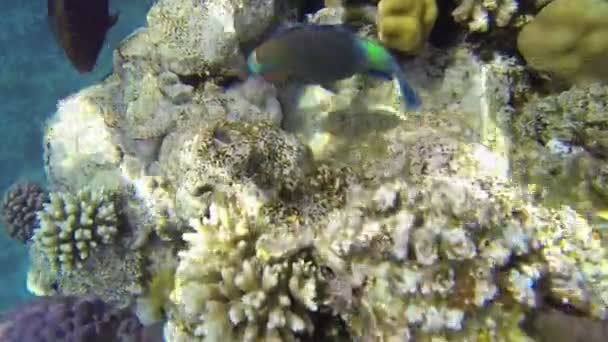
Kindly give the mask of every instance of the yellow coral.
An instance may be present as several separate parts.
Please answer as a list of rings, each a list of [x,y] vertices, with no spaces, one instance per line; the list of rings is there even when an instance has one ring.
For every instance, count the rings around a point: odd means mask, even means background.
[[[603,65],[608,58],[608,8],[608,2],[601,0],[555,0],[540,11],[533,21],[524,27],[518,37],[518,48],[529,65],[538,70],[552,73],[568,81],[575,83],[592,80],[608,80],[608,69]]]
[[[379,38],[386,46],[403,52],[414,53],[421,49],[424,45],[434,25],[437,15],[437,9],[435,0],[381,0],[378,5],[378,26]]]

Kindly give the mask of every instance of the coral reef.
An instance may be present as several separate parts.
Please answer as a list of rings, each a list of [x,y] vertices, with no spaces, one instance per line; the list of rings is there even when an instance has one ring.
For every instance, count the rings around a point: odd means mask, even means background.
[[[65,193],[50,193],[50,203],[44,204],[44,209],[39,212],[40,228],[34,234],[35,248],[40,248],[49,259],[53,268],[71,271],[74,267],[81,268],[82,264],[99,245],[112,243],[119,231],[119,224],[113,195],[107,192],[87,189],[79,191],[76,195]]]
[[[407,52],[418,50],[418,58],[399,62],[423,100],[422,113],[403,112],[397,83],[360,74],[330,85],[271,84],[257,77],[244,81],[233,77],[247,50],[263,40],[271,23],[293,23],[289,6],[303,6],[302,1],[276,3],[271,0],[158,0],[148,15],[148,25],[129,36],[114,53],[114,75],[62,101],[46,132],[46,164],[53,195],[39,215],[42,227],[35,233],[28,284],[37,294],[94,294],[106,301],[126,305],[135,297],[144,322],[166,320],[165,337],[168,341],[347,340],[529,341],[520,325],[530,313],[552,302],[568,307],[582,316],[606,319],[608,264],[600,233],[582,214],[588,193],[562,201],[537,201],[540,196],[511,181],[515,169],[532,157],[533,171],[569,159],[578,161],[583,187],[601,199],[606,183],[605,88],[597,84],[542,99],[530,96],[532,84],[519,60],[496,51],[478,58],[472,45],[464,43],[445,49],[421,48],[435,20],[434,1],[401,2],[380,0],[380,25],[364,24],[356,34],[369,38],[380,32],[382,39]],[[459,8],[462,23],[474,19],[473,28],[484,28],[472,13],[484,14],[499,25],[515,24],[531,3],[508,1],[464,1]],[[345,23],[344,7],[325,8],[307,18],[312,23]]]
[[[608,56],[608,44],[604,38],[608,33],[608,5],[605,1],[591,0],[583,0],[575,2],[567,0],[555,0],[542,9],[534,19],[522,29],[518,36],[518,49],[530,66],[536,69],[554,74],[570,82],[577,83],[592,80],[608,80],[608,72],[603,64]]]
[[[116,308],[95,297],[57,296],[55,297],[41,297],[32,302],[10,312],[4,313],[0,322],[0,340],[7,342],[30,341],[89,341],[93,342],[112,341],[162,341],[162,337],[157,328],[147,328],[142,325],[134,314],[129,311]]]
[[[17,183],[7,190],[3,198],[1,206],[1,213],[2,221],[9,236],[23,243],[29,242],[35,231],[39,226],[37,215],[38,211],[43,209],[43,204],[48,200],[48,196],[45,190],[41,188],[37,183],[25,182],[23,183]]]
[[[378,31],[379,39],[387,46],[394,49],[405,52],[416,52],[424,46],[437,17],[437,8],[435,0],[381,0],[378,4]]]

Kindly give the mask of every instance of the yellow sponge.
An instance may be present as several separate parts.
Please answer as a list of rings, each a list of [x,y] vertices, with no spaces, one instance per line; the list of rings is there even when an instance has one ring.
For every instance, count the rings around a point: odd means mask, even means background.
[[[602,0],[554,0],[539,12],[535,18],[520,31],[518,38],[518,49],[530,66],[541,71],[546,71],[573,83],[583,82],[593,80],[608,81],[608,69],[605,65],[608,60],[608,1]]]
[[[435,0],[381,0],[378,5],[378,26],[379,38],[386,46],[403,52],[414,53],[420,50],[424,45],[432,29],[437,17],[437,8]]]

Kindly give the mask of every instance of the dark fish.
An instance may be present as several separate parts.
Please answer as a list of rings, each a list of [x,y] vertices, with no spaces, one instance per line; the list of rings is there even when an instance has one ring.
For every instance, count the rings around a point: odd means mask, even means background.
[[[109,15],[109,0],[47,0],[48,14],[52,30],[62,48],[72,64],[80,73],[90,72],[94,68],[98,56],[103,46],[107,32],[118,20],[118,14]]]
[[[264,42],[252,52],[248,59],[248,68],[251,73],[260,75],[270,81],[293,81],[309,84],[323,84],[347,78],[358,73],[367,73],[389,79],[396,78],[408,109],[417,110],[421,104],[421,100],[408,83],[402,70],[392,55],[382,46],[372,41],[360,38],[350,31],[339,25],[298,25],[277,34]]]

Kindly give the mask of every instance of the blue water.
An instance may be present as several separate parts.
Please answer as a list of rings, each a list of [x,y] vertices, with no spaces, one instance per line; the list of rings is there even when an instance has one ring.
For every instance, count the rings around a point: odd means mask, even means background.
[[[58,100],[86,86],[97,82],[112,70],[112,50],[125,37],[135,29],[145,24],[145,14],[154,0],[115,0],[111,5],[111,12],[120,11],[120,18],[107,37],[106,44],[99,57],[97,67],[90,75],[80,75],[74,70],[57,45],[49,29],[47,18],[47,0],[1,0],[0,5],[0,106],[0,190],[3,194],[5,189],[17,180],[34,180],[45,184],[42,153],[42,138],[45,120],[55,111]],[[27,268],[27,248],[5,236],[4,227],[0,227],[0,283],[3,287],[0,291],[0,311],[3,311],[30,297],[25,288],[25,276]]]

